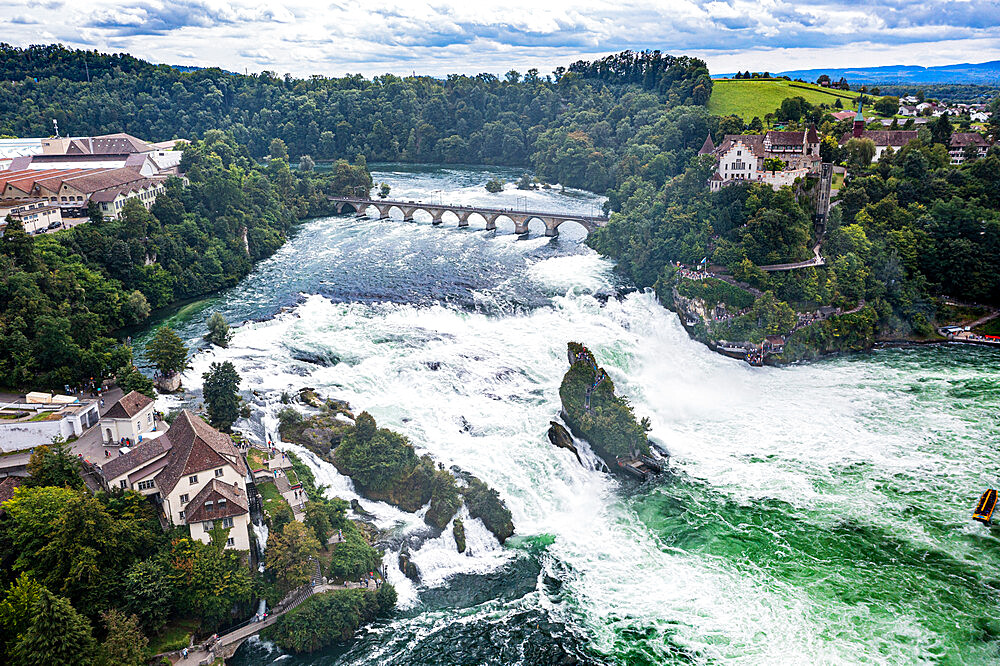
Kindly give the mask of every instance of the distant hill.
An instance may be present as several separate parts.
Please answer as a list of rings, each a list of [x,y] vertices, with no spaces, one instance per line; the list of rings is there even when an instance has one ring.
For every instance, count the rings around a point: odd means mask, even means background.
[[[738,115],[745,121],[750,122],[755,116],[763,120],[765,115],[776,110],[784,99],[799,96],[814,105],[825,103],[832,107],[839,98],[844,109],[853,109],[859,93],[825,88],[815,85],[783,80],[732,80],[715,80],[707,108],[714,115]]]
[[[967,63],[930,67],[912,65],[848,68],[830,68],[784,71],[779,74],[814,82],[820,75],[825,73],[835,80],[845,77],[851,85],[864,84],[875,84],[960,83],[994,85],[1000,84],[1000,60],[975,64]],[[720,75],[726,77],[732,75]]]

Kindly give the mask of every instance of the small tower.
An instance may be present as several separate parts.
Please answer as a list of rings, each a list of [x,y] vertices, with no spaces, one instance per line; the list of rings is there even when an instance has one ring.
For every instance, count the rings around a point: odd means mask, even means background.
[[[712,140],[711,135],[709,132],[701,149],[699,150],[698,155],[712,154],[714,152],[715,148],[714,142]]]
[[[853,123],[852,134],[853,138],[862,138],[865,127],[865,121],[862,113],[863,101],[863,95],[859,97],[858,106],[858,110]]]

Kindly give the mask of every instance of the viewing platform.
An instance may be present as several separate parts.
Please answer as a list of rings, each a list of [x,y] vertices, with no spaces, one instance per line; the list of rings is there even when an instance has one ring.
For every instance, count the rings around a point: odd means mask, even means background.
[[[403,221],[412,221],[416,211],[423,211],[430,215],[434,225],[442,224],[444,214],[450,212],[458,218],[458,227],[469,227],[469,218],[473,215],[478,215],[486,221],[486,230],[496,230],[496,220],[502,217],[509,219],[515,224],[515,234],[527,234],[528,224],[533,218],[543,222],[545,226],[545,236],[553,237],[558,235],[558,227],[565,222],[576,222],[590,233],[607,224],[609,218],[602,216],[587,216],[574,213],[532,211],[501,208],[440,204],[432,204],[423,202],[387,200],[352,197],[328,197],[328,201],[335,202],[337,213],[343,213],[349,208],[360,216],[366,215],[369,208],[374,206],[378,211],[381,219],[389,219],[391,209],[396,208],[402,213]]]

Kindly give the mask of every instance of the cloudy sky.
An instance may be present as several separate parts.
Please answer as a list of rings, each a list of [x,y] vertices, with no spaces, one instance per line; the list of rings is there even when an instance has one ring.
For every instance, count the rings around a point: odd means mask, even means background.
[[[401,2],[285,0],[263,3],[250,0],[5,0],[0,5],[0,41],[22,46],[50,42],[103,51],[126,51],[150,61],[181,65],[218,66],[239,72],[268,70],[295,75],[361,73],[431,74],[495,72],[536,67],[543,73],[573,61],[627,49],[651,49],[703,57],[714,73],[751,69],[775,71],[830,66],[848,67],[899,64],[935,65],[1000,59],[1000,0],[814,0],[810,2],[722,0],[661,0],[656,2],[569,0],[446,0]]]

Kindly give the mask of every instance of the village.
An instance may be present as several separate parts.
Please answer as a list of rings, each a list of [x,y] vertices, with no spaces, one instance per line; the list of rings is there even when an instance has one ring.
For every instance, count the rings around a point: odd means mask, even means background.
[[[117,219],[128,200],[137,200],[148,210],[164,190],[167,178],[180,176],[181,151],[176,140],[150,143],[125,133],[71,138],[57,135],[51,138],[0,139],[0,234],[8,215],[19,220],[29,234],[40,234],[68,228],[92,219],[98,214],[105,219]]]

